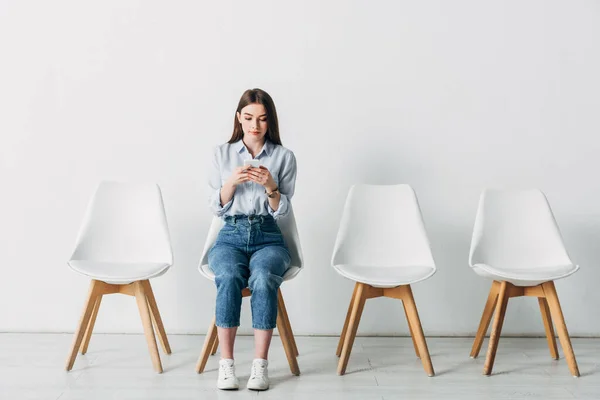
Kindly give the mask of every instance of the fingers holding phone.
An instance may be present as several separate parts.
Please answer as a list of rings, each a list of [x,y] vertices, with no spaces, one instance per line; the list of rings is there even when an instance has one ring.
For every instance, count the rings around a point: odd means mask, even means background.
[[[234,187],[242,183],[244,183],[250,180],[248,173],[248,167],[244,166],[242,167],[238,167],[234,169],[231,175],[228,179],[226,183]]]
[[[250,180],[261,185],[267,189],[271,189],[271,190],[277,186],[269,170],[265,166],[261,166],[256,168],[250,168],[248,171],[248,176]]]

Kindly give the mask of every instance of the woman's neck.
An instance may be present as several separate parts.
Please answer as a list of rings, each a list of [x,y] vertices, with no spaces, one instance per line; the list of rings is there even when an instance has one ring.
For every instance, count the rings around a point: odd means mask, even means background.
[[[248,150],[251,154],[253,158],[261,151],[264,145],[265,141],[265,138],[261,141],[251,142],[246,142],[246,141],[242,139],[244,144]]]

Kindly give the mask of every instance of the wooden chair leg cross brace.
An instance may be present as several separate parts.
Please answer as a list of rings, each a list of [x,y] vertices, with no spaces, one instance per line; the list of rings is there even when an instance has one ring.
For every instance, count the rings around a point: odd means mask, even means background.
[[[336,354],[340,357],[338,368],[338,374],[341,375],[345,374],[346,369],[364,306],[367,299],[382,297],[388,297],[402,300],[417,358],[421,358],[424,369],[428,376],[434,376],[434,372],[425,338],[410,285],[404,285],[392,288],[378,288],[362,283],[357,282],[351,299],[343,329],[340,338]]]
[[[557,361],[559,357],[552,321],[554,319],[561,345],[571,373],[574,377],[579,377],[579,371],[553,280],[536,286],[517,286],[505,281],[494,281],[487,300],[471,352],[471,357],[476,358],[480,351],[486,333],[494,313],[496,314],[490,335],[487,357],[484,366],[484,375],[491,375],[504,318],[509,298],[524,296],[537,297],[541,312],[551,357]]]
[[[134,296],[137,302],[154,369],[159,373],[163,372],[162,366],[154,333],[154,328],[158,333],[159,340],[165,353],[171,355],[171,350],[162,321],[151,286],[149,280],[138,281],[127,284],[110,284],[96,280],[92,280],[84,310],[77,328],[66,365],[66,370],[70,371],[73,366],[79,349],[83,355],[87,350],[103,295],[118,293]]]

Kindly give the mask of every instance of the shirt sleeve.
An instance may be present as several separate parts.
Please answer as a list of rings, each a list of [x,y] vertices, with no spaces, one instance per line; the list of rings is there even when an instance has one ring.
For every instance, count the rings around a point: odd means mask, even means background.
[[[233,202],[233,197],[228,203],[221,205],[220,193],[222,185],[221,183],[220,162],[221,158],[218,146],[214,151],[214,152],[210,168],[209,169],[209,207],[214,214],[219,217],[223,216],[231,206]]]
[[[273,210],[270,206],[268,199],[266,200],[268,212],[276,219],[286,216],[288,213],[290,201],[294,194],[297,171],[297,167],[295,155],[290,151],[284,162],[284,165],[280,172],[278,188],[281,196],[277,210]]]

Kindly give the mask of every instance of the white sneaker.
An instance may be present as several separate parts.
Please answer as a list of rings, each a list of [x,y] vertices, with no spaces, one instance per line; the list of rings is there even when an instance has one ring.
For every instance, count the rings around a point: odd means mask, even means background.
[[[263,391],[269,389],[270,382],[268,376],[268,361],[263,359],[254,359],[252,364],[251,375],[247,384],[247,388],[251,390]]]
[[[239,381],[235,374],[235,368],[233,359],[221,359],[219,362],[219,372],[217,386],[218,389],[227,390],[237,390],[239,387]]]

